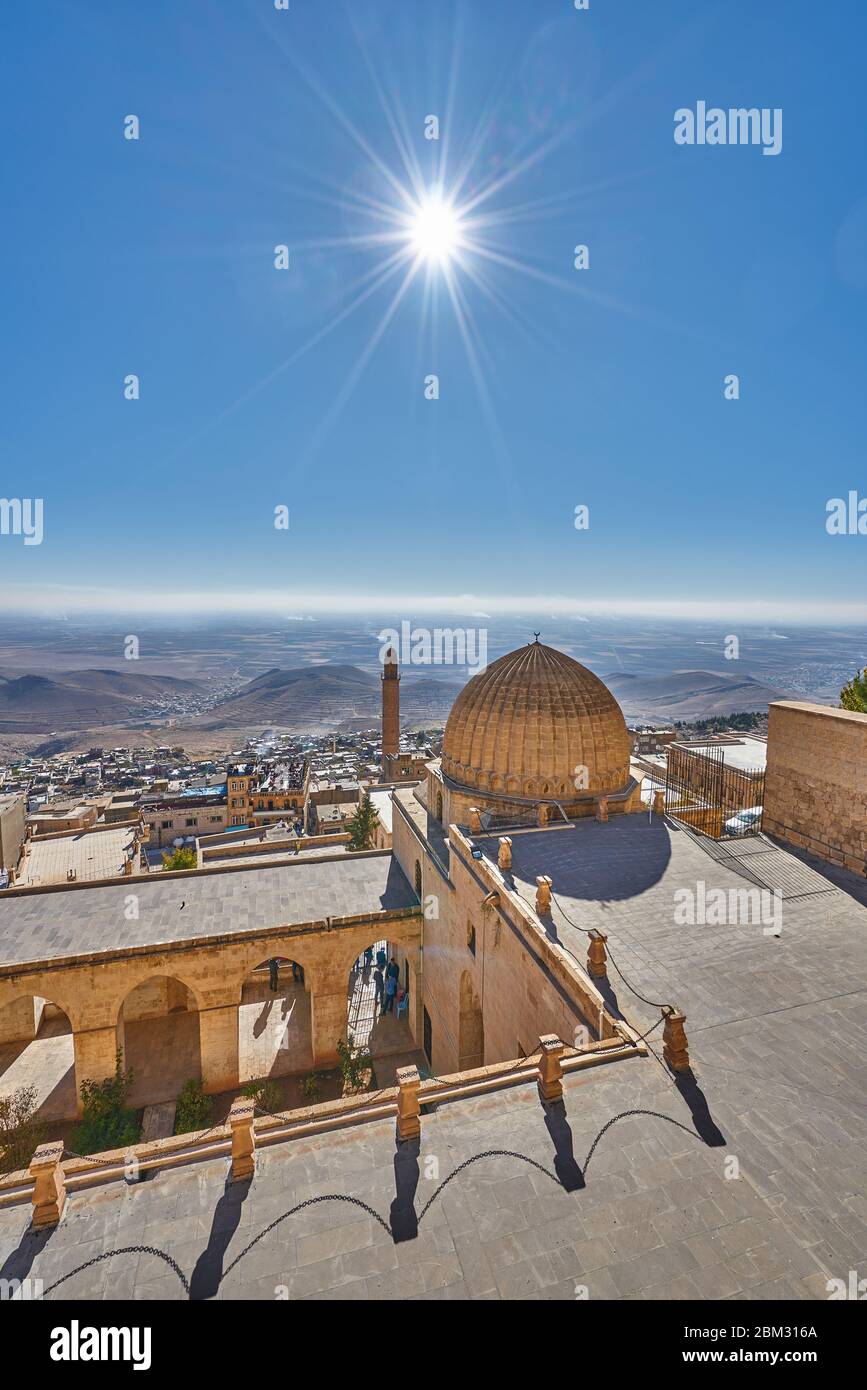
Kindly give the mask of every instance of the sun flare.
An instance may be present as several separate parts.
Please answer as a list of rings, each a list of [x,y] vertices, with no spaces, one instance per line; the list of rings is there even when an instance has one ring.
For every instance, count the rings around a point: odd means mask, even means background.
[[[461,232],[459,216],[451,203],[440,195],[430,195],[420,202],[413,214],[410,225],[410,240],[419,257],[429,262],[444,263],[452,257],[461,244]]]

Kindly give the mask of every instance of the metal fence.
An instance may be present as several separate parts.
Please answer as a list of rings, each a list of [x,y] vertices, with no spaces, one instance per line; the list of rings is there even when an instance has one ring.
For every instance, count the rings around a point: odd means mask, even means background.
[[[666,813],[691,828],[714,839],[739,838],[756,834],[761,830],[761,809],[764,797],[764,770],[760,768],[737,768],[725,761],[725,745],[704,745],[699,749],[673,744],[668,748],[665,788]]]

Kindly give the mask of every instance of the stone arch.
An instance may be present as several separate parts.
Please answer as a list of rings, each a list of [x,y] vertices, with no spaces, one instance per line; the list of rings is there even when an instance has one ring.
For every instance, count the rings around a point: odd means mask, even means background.
[[[519,790],[519,783],[517,777],[511,776],[506,779],[506,792],[516,794]]]
[[[74,1057],[73,1024],[68,1011],[53,1000],[31,991],[16,996],[0,1007],[0,1098],[13,1094],[20,1086],[34,1085],[36,1089],[36,1114],[41,1121],[69,1120],[76,1115],[76,1087]]]
[[[118,1041],[122,1048],[124,1068],[133,1072],[133,1081],[128,1099],[131,1106],[175,1101],[184,1082],[202,1079],[202,1061],[198,998],[186,982],[167,971],[157,970],[139,980],[127,990],[118,1010]]]
[[[482,1009],[470,971],[465,971],[461,974],[459,996],[459,1071],[465,1071],[481,1068],[484,1064],[484,1029]]]
[[[258,957],[241,983],[238,1010],[238,1073],[240,1083],[295,1074],[310,1070],[313,1063],[311,981],[307,967],[297,959],[292,938],[279,946],[271,941],[258,943]],[[274,975],[269,964],[276,961]]]

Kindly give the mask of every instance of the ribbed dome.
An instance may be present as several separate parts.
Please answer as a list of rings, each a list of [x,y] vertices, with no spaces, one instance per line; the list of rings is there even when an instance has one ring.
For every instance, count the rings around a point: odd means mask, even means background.
[[[456,782],[494,795],[557,799],[622,790],[629,778],[630,742],[621,708],[602,681],[572,658],[536,641],[501,658],[470,680],[453,705],[444,733],[442,772]],[[587,768],[585,782],[579,769]]]

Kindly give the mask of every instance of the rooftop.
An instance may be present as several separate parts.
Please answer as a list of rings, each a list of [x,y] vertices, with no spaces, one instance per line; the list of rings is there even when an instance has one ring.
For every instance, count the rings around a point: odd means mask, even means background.
[[[654,817],[632,816],[512,834],[514,877],[502,886],[533,903],[537,874],[551,875],[556,903],[545,929],[584,960],[588,940],[575,924],[604,930],[611,956],[632,987],[610,969],[611,1000],[643,1032],[659,1020],[659,1009],[634,995],[682,1006],[695,1078],[673,1079],[653,1054],[566,1077],[563,1108],[543,1111],[532,1083],[438,1106],[422,1116],[421,1144],[396,1147],[391,1118],[260,1149],[253,1182],[226,1186],[226,1158],[160,1172],[146,1183],[117,1182],[71,1194],[63,1221],[50,1235],[29,1235],[29,1205],[0,1210],[0,1278],[41,1278],[47,1285],[88,1263],[57,1291],[60,1298],[186,1298],[182,1282],[159,1256],[137,1253],[98,1260],[121,1246],[156,1246],[177,1262],[195,1297],[274,1299],[278,1286],[297,1299],[574,1299],[581,1284],[592,1299],[828,1299],[827,1283],[867,1264],[867,1105],[862,1084],[867,1025],[867,883],[783,850],[761,835],[731,846],[708,845]],[[238,885],[227,899],[192,904],[200,918],[278,910],[318,871],[316,917],[343,869],[379,867],[378,891],[413,900],[405,881],[385,855],[295,869],[258,871],[141,886],[164,894],[147,915],[175,923],[178,900],[193,885]],[[701,884],[726,889],[771,885],[782,895],[781,935],[767,936],[760,925],[677,925],[674,894]],[[120,899],[123,889],[101,888],[0,901],[3,946],[29,923],[7,913],[59,904],[55,920],[66,925],[75,900]],[[497,836],[474,841],[495,862]],[[726,1176],[727,1157],[738,1159],[739,1180]],[[268,893],[251,887],[277,876]],[[658,1053],[659,1031],[646,1041]]]
[[[32,839],[27,842],[27,853],[18,882],[21,887],[66,883],[69,869],[74,870],[76,881],[98,880],[122,875],[125,862],[131,852],[136,833],[136,827],[121,826],[117,828],[39,839]]]
[[[342,855],[334,861],[300,860],[289,865],[217,872],[205,871],[173,878],[162,875],[134,879],[139,919],[127,921],[124,910],[131,880],[119,884],[19,895],[6,891],[0,898],[0,973],[15,965],[157,945],[321,921],[327,916],[338,918],[415,907],[417,899],[390,853],[353,857]]]

